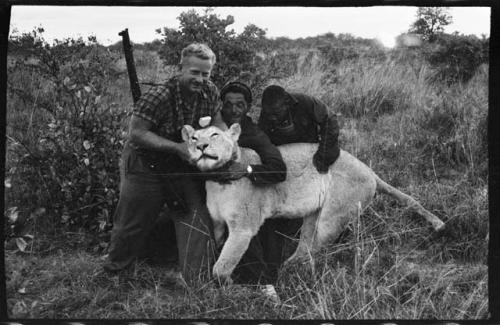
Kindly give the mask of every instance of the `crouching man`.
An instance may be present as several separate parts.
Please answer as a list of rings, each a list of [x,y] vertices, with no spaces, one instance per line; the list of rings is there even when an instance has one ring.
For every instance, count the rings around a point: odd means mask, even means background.
[[[278,85],[271,85],[264,90],[262,97],[262,109],[259,119],[258,125],[268,136],[273,144],[278,145],[301,142],[310,143],[318,143],[318,149],[312,158],[314,165],[319,173],[326,173],[330,167],[340,155],[340,150],[338,142],[339,127],[336,115],[328,111],[327,106],[318,99],[308,95],[299,93],[290,93]],[[273,241],[268,243],[269,250],[268,254],[274,255],[274,260],[282,262],[285,256],[279,248],[284,246],[287,237],[297,238],[302,224],[302,219],[295,219],[278,218],[270,220],[275,229],[279,229],[282,235],[268,238]]]
[[[297,93],[290,93],[281,87],[276,85],[271,85],[264,90],[262,98],[262,111],[259,120],[259,126],[269,137],[274,144],[278,145],[301,142],[310,143],[319,143],[317,151],[313,157],[313,163],[319,173],[326,173],[331,165],[334,163],[340,154],[340,150],[338,141],[339,131],[339,127],[336,114],[329,112],[327,106],[317,98],[305,94]]]
[[[222,117],[227,126],[237,123],[241,124],[241,134],[238,141],[239,146],[250,148],[257,152],[262,163],[258,165],[244,166],[238,163],[231,164],[228,169],[219,180],[224,181],[247,176],[255,186],[263,186],[284,181],[286,177],[286,166],[278,149],[271,142],[269,138],[251,119],[247,114],[251,107],[252,99],[251,89],[243,83],[237,82],[230,82],[221,89],[222,109]],[[278,270],[282,262],[293,253],[293,245],[291,241],[282,236],[275,220],[271,219],[266,221],[257,234],[252,240],[245,254],[235,270],[234,274],[236,282],[258,284],[273,284],[277,281]],[[288,254],[284,248],[288,243],[290,247]]]

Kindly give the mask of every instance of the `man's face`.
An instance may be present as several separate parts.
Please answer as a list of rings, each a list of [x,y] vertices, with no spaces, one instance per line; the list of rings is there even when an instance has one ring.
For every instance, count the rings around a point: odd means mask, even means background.
[[[211,72],[213,66],[210,60],[201,59],[197,57],[191,56],[186,58],[181,68],[180,81],[181,87],[190,92],[197,92],[201,91],[203,83],[209,80]]]
[[[288,116],[289,105],[287,101],[283,99],[275,102],[273,104],[264,106],[263,108],[263,112],[266,116],[266,118],[270,121],[272,125],[278,126],[282,124],[287,120]]]
[[[234,123],[240,123],[243,116],[247,113],[248,109],[248,105],[243,94],[239,93],[229,92],[224,96],[222,110],[221,114],[224,120],[228,126]]]

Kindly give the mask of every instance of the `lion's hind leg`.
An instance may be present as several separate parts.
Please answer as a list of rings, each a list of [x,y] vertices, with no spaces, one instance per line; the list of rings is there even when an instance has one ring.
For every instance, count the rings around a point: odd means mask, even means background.
[[[404,193],[385,182],[377,176],[376,178],[377,186],[377,190],[387,194],[397,199],[401,204],[405,205],[412,210],[418,214],[426,219],[433,227],[437,231],[442,230],[445,226],[444,222],[425,208],[411,196]]]
[[[301,229],[300,233],[300,237],[298,245],[294,253],[285,261],[285,265],[291,264],[311,258],[316,248],[314,246],[314,238],[316,230],[316,223],[318,216],[318,211],[309,215],[305,216]]]
[[[373,198],[375,191],[376,185],[374,180],[370,178],[364,178],[360,181],[354,183],[350,178],[337,178],[332,184],[330,190],[325,199],[325,203],[319,214],[316,229],[316,233],[314,246],[320,248],[330,241],[336,240],[346,228],[348,224],[360,213]]]

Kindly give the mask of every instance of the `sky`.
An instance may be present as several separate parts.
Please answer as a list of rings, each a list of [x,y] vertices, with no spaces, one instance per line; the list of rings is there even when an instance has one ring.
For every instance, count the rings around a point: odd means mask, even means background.
[[[214,7],[215,13],[222,17],[233,15],[236,22],[228,27],[239,34],[247,24],[252,23],[266,30],[268,37],[286,36],[293,39],[301,37],[315,36],[330,32],[337,34],[348,33],[358,37],[379,39],[385,46],[393,46],[397,35],[406,32],[416,17],[417,7],[389,6],[377,7],[352,7],[348,8],[328,7]],[[177,17],[182,12],[194,8],[201,13],[205,7],[157,7],[63,6],[12,6],[10,31],[28,32],[39,26],[44,28],[44,38],[49,42],[55,39],[94,35],[101,44],[109,45],[122,39],[117,33],[128,27],[131,41],[137,43],[148,42],[161,37],[154,30],[164,27],[179,28]],[[490,36],[490,7],[451,7],[448,12],[453,18],[453,23],[445,28],[445,32],[451,33],[455,31],[468,35],[473,33],[479,37],[483,34]]]

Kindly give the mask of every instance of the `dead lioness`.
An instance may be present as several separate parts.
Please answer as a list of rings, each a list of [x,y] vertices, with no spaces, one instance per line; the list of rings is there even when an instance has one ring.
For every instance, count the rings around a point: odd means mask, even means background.
[[[216,241],[220,242],[224,231],[224,224],[227,224],[229,233],[220,255],[213,268],[213,274],[220,279],[230,282],[230,277],[234,269],[247,249],[250,241],[267,218],[281,217],[294,218],[304,218],[299,244],[295,252],[286,262],[302,258],[314,252],[327,241],[337,238],[357,213],[359,208],[363,209],[369,204],[377,190],[392,196],[428,220],[437,231],[445,226],[440,219],[425,209],[411,197],[401,192],[383,181],[366,165],[345,151],[341,151],[340,156],[325,175],[318,173],[313,165],[312,158],[318,144],[295,143],[278,147],[287,166],[287,179],[283,182],[267,186],[254,186],[247,177],[226,184],[222,184],[212,181],[206,181],[207,205],[214,224],[214,230]],[[259,163],[260,159],[254,151],[238,147],[237,141],[241,132],[240,124],[233,124],[226,132],[214,126],[195,131],[191,126],[185,125],[182,131],[183,140],[187,142],[192,164],[196,165],[201,172],[215,170],[234,161],[249,164]]]

